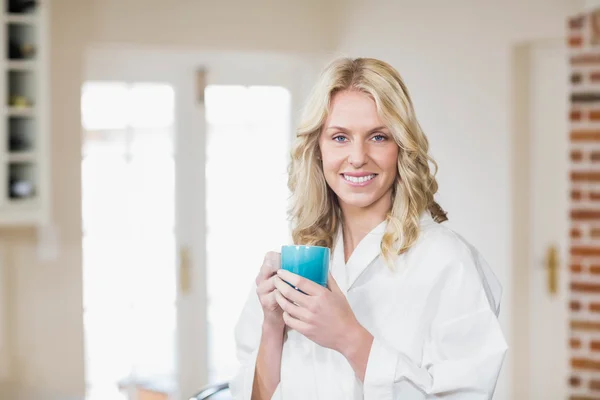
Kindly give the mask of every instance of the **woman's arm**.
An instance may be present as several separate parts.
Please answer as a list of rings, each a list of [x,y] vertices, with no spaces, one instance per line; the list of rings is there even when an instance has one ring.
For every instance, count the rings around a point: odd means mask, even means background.
[[[281,359],[284,337],[284,325],[278,326],[263,324],[262,330],[262,334],[257,357],[252,394],[252,400],[266,400],[271,399],[280,380]]]
[[[344,344],[341,347],[340,352],[347,360],[355,372],[355,375],[359,378],[361,382],[364,382],[365,374],[367,367],[369,356],[374,338],[363,326],[357,323],[355,327],[349,331]]]
[[[256,281],[256,286],[249,296],[243,309],[235,329],[237,356],[241,366],[230,382],[230,391],[235,400],[254,400],[271,399],[277,388],[280,378],[280,369],[285,325],[281,315],[282,311],[275,300],[274,275],[280,267],[280,257],[278,253],[271,252],[266,254],[264,261]]]

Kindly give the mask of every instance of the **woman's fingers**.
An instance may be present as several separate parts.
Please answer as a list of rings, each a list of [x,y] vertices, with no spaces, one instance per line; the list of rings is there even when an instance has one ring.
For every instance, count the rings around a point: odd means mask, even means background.
[[[275,286],[280,293],[287,299],[292,302],[297,304],[302,307],[307,308],[310,302],[310,297],[302,293],[291,286],[280,278],[275,276],[274,282]]]
[[[283,311],[288,313],[293,317],[302,321],[309,322],[311,315],[309,311],[291,302],[287,299],[286,299],[278,290],[274,291],[276,300],[279,306]]]
[[[274,275],[269,278],[262,281],[258,284],[257,290],[257,294],[262,295],[267,294],[271,292],[275,289],[275,281],[277,277],[278,276]]]
[[[275,290],[264,296],[264,304],[268,309],[273,310],[279,307],[276,296],[277,291]]]
[[[265,256],[259,273],[257,279],[257,285],[262,281],[268,279],[275,274],[278,269],[280,268],[281,264],[281,257],[279,253],[275,252],[268,252]]]
[[[310,280],[288,271],[286,270],[280,269],[276,271],[280,278],[287,282],[296,288],[309,295],[314,296],[322,294],[325,289],[320,285]]]
[[[308,335],[311,330],[311,326],[307,323],[290,315],[288,312],[284,311],[283,314],[283,319],[286,325],[290,328],[306,336]]]

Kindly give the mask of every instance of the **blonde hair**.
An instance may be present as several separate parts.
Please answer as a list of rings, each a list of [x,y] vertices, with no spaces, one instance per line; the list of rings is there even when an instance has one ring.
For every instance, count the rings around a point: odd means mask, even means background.
[[[439,223],[447,220],[446,213],[433,199],[439,187],[435,178],[438,164],[428,155],[429,143],[419,124],[407,89],[398,72],[387,63],[371,58],[341,58],[332,62],[322,73],[307,102],[299,125],[291,155],[288,186],[292,194],[289,215],[292,222],[292,236],[295,244],[319,245],[332,248],[342,214],[335,194],[327,185],[319,158],[320,151],[318,143],[322,128],[327,118],[332,98],[339,91],[356,90],[368,94],[375,102],[380,117],[391,132],[399,148],[397,165],[398,175],[392,191],[392,206],[387,215],[387,228],[381,243],[382,254],[388,263],[392,262],[395,255],[405,253],[417,240],[420,230],[419,226],[421,214],[426,210],[430,212],[434,220]],[[436,172],[431,172],[429,162],[434,166]]]

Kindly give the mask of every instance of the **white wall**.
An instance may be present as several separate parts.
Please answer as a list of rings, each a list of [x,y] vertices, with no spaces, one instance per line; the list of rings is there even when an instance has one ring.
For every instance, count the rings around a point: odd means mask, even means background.
[[[404,77],[413,98],[419,119],[430,140],[432,153],[439,164],[440,203],[449,213],[450,225],[479,248],[495,270],[504,287],[501,321],[510,345],[513,335],[512,316],[518,304],[512,304],[512,284],[515,274],[512,258],[512,150],[512,84],[513,50],[518,44],[540,39],[564,37],[566,18],[581,9],[581,3],[568,0],[529,0],[494,2],[472,0],[440,1],[370,1],[354,0],[340,18],[340,54],[377,57],[393,64]],[[513,399],[510,392],[512,369],[509,354],[498,385],[496,399]]]
[[[586,10],[590,10],[598,8],[600,8],[600,0],[584,0],[584,7]]]

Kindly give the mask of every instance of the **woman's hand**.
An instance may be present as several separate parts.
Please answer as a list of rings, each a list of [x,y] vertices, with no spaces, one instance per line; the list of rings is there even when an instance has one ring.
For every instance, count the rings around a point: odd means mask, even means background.
[[[285,324],[282,316],[283,311],[278,304],[275,297],[276,293],[275,280],[278,279],[276,274],[281,265],[281,257],[279,253],[273,252],[268,252],[265,256],[259,273],[256,279],[257,293],[263,312],[264,317],[263,322],[263,328],[276,329],[284,330]]]
[[[359,330],[364,330],[357,320],[345,296],[331,275],[329,273],[328,285],[329,289],[297,275],[285,270],[277,270],[278,277],[275,282],[277,303],[283,311],[283,319],[286,325],[302,334],[319,345],[335,350],[345,355],[348,353]],[[292,288],[287,282],[295,287]]]

